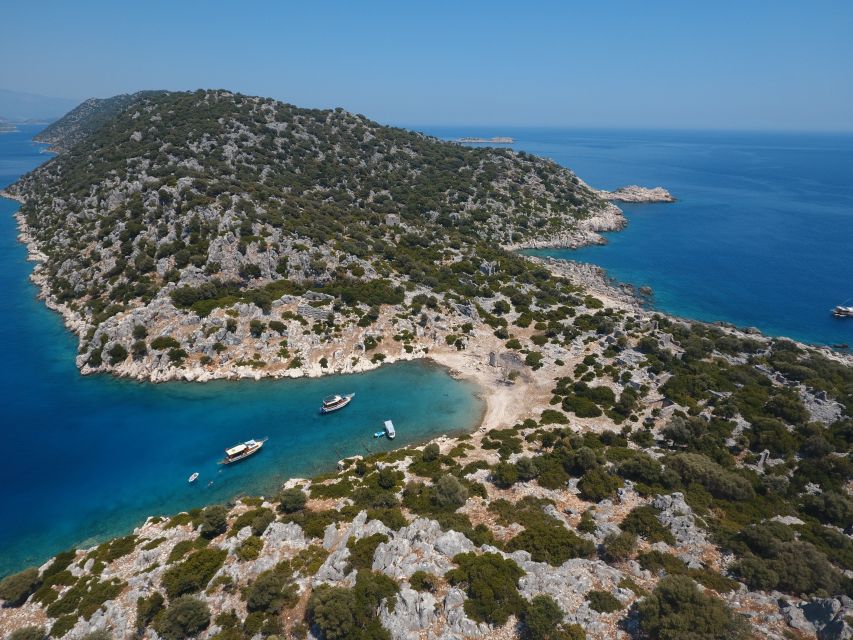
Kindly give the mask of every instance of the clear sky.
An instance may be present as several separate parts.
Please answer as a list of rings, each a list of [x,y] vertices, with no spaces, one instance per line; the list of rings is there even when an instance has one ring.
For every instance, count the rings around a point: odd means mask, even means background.
[[[0,42],[0,88],[70,98],[100,97],[147,88],[187,89],[216,87],[269,96],[306,106],[346,108],[384,122],[400,124],[461,124],[602,127],[796,129],[853,130],[853,0],[747,0],[710,2],[639,0],[600,0],[503,2],[499,0],[289,2],[176,0],[131,2],[83,0],[65,1],[28,0],[3,2]]]

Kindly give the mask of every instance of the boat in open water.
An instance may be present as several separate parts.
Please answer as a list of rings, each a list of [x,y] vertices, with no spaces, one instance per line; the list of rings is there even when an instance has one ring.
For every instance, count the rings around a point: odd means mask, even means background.
[[[199,472],[195,472],[190,475],[188,479],[188,483],[192,484],[193,483],[197,480],[199,476]]]
[[[832,312],[835,317],[853,317],[853,306],[843,306],[839,305],[834,308]]]
[[[323,401],[320,411],[321,414],[327,414],[336,411],[345,407],[351,402],[355,395],[355,393],[344,395],[334,395],[326,397]]]
[[[376,438],[385,436],[389,439],[393,440],[396,436],[396,432],[393,424],[391,420],[386,420],[384,423],[384,427],[382,431],[375,432],[374,435]]]
[[[243,460],[260,451],[264,443],[269,438],[265,438],[259,439],[252,439],[229,448],[225,450],[226,457],[222,459],[219,463],[225,465],[235,463]]]

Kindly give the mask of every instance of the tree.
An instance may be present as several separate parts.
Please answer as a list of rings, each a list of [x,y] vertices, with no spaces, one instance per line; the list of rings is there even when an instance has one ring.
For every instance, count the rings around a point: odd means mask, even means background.
[[[429,443],[424,449],[422,453],[422,461],[429,462],[437,459],[440,454],[440,449],[437,443]]]
[[[435,486],[435,491],[434,495],[436,504],[441,507],[455,509],[461,506],[466,502],[468,495],[467,489],[462,484],[455,476],[449,475],[444,475],[438,481]]]
[[[749,635],[749,627],[742,617],[734,613],[718,598],[702,594],[691,579],[682,575],[673,575],[662,578],[652,594],[641,601],[637,608],[640,620],[640,630],[644,638],[666,640],[745,640]]]
[[[157,625],[157,632],[165,640],[180,640],[198,635],[202,631],[207,628],[210,622],[210,611],[206,603],[192,596],[183,596],[174,600],[164,612]]]
[[[40,586],[41,582],[38,569],[30,567],[20,572],[6,577],[0,583],[0,599],[4,600],[7,607],[17,607],[23,604],[32,593]]]
[[[515,464],[507,462],[501,462],[496,465],[492,473],[492,477],[495,484],[501,488],[509,488],[518,481],[519,477],[518,471]]]
[[[225,532],[227,528],[227,509],[221,505],[213,505],[204,509],[201,519],[202,524],[201,529],[201,534],[206,538],[211,539]]]
[[[285,513],[294,513],[304,509],[307,499],[305,493],[298,487],[283,490],[279,495],[279,509]]]
[[[397,477],[393,469],[386,466],[379,470],[377,480],[378,485],[383,489],[390,490],[396,485]]]
[[[523,456],[518,458],[515,465],[518,473],[519,480],[524,481],[529,481],[535,479],[539,474],[539,469],[535,461],[530,456]]]

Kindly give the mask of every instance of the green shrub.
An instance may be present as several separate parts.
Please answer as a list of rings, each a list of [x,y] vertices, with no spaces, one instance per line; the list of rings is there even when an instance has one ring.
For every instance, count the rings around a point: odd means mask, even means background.
[[[496,465],[492,471],[492,479],[495,485],[501,488],[509,488],[518,481],[519,477],[518,471],[516,465],[508,462],[501,462]]]
[[[119,363],[124,361],[127,357],[128,353],[126,349],[123,345],[116,343],[108,352],[110,359],[110,364],[114,366]]]
[[[298,487],[283,490],[278,497],[280,510],[285,513],[294,513],[304,509],[307,499],[305,493]]]
[[[610,474],[599,468],[595,468],[586,472],[578,483],[578,488],[582,499],[593,502],[599,502],[605,499],[612,498],[616,492],[622,485],[622,481],[616,476]]]
[[[298,588],[283,571],[271,570],[261,573],[246,589],[244,594],[248,611],[252,612],[261,611],[272,614],[278,613],[282,607],[291,606],[296,603],[298,596]]]
[[[223,505],[213,505],[204,509],[201,515],[201,527],[200,531],[201,535],[207,539],[211,539],[225,532],[227,528],[227,519],[228,511]]]
[[[586,594],[586,598],[591,608],[600,613],[610,613],[622,609],[623,607],[620,601],[608,591],[596,590],[591,590]]]
[[[350,566],[358,570],[365,569],[371,569],[376,548],[382,543],[388,541],[388,537],[380,532],[360,539],[350,538],[347,543],[347,547],[350,553],[349,558]]]
[[[463,505],[466,501],[468,496],[468,492],[464,485],[455,477],[451,475],[443,475],[434,486],[434,500],[439,507],[446,508],[457,508]]]
[[[776,549],[765,558],[749,555],[744,556],[733,568],[734,572],[752,588],[756,589],[771,590],[775,589],[795,594],[804,593],[810,594],[822,591],[832,593],[839,588],[840,575],[829,562],[826,556],[809,543],[797,541],[780,543]]]
[[[412,588],[418,591],[422,591],[435,592],[438,586],[438,578],[421,570],[416,571],[410,576],[409,581]]]
[[[660,510],[650,505],[646,505],[634,508],[626,517],[620,525],[622,529],[642,537],[651,543],[660,542],[664,542],[670,545],[675,545],[675,539],[671,532],[665,527],[661,523],[658,518]]]
[[[623,531],[618,534],[610,534],[605,538],[602,549],[602,555],[605,560],[610,563],[623,561],[628,559],[631,555],[636,545],[636,535],[629,531]]]
[[[151,341],[150,345],[152,349],[157,350],[176,349],[180,347],[180,344],[177,340],[170,336],[160,336]]]
[[[147,597],[138,597],[137,604],[136,626],[137,630],[141,630],[147,627],[153,621],[155,617],[164,607],[165,600],[159,592],[155,592]]]
[[[56,555],[51,563],[44,571],[42,575],[42,579],[46,579],[67,569],[76,557],[76,550],[67,550]]]
[[[529,481],[538,477],[540,472],[538,466],[534,460],[528,456],[521,456],[516,461],[515,465],[519,480],[524,481]]]
[[[542,412],[540,419],[541,424],[568,424],[569,420],[562,412],[551,409],[547,409]]]
[[[437,443],[429,443],[423,450],[421,455],[423,462],[430,462],[437,459],[440,454],[440,449]]]
[[[569,559],[581,557],[591,557],[595,551],[595,544],[579,536],[552,518],[542,513],[543,518],[525,523],[525,530],[506,542],[506,548],[509,552],[522,549],[530,552],[532,560],[539,562],[546,562],[554,566],[559,566]]]
[[[275,519],[274,513],[268,508],[259,507],[245,512],[239,515],[232,524],[229,531],[229,536],[236,535],[239,531],[245,527],[250,527],[254,536],[260,536]]]
[[[660,552],[661,551],[654,550],[640,554],[637,559],[643,569],[656,573],[665,572],[671,575],[683,575],[688,573],[688,567],[684,562],[672,554]]]
[[[395,582],[386,576],[364,570],[358,572],[355,587],[351,589],[321,585],[314,590],[308,603],[307,614],[309,621],[317,627],[325,640],[390,640],[390,634],[381,625],[377,612],[382,602],[393,598],[398,588]]]
[[[0,599],[4,600],[6,607],[17,607],[23,605],[30,595],[36,591],[41,584],[41,579],[37,568],[28,568],[18,573],[6,577],[0,583]]]
[[[830,524],[843,528],[853,526],[853,500],[838,492],[828,491],[821,494],[805,496],[803,508],[806,513],[815,517],[823,523]]]
[[[95,576],[80,577],[76,583],[63,593],[60,598],[47,607],[47,614],[51,617],[57,618],[64,615],[73,614],[80,616],[88,620],[105,602],[115,599],[127,585],[116,578],[106,581],[101,581]]]
[[[685,576],[667,576],[660,581],[651,595],[643,599],[637,606],[640,630],[645,638],[665,640],[682,640],[686,638],[701,638],[725,640],[746,640],[750,634],[748,625],[741,616],[733,612],[718,598],[702,594],[691,580]]]
[[[517,615],[524,609],[524,602],[518,592],[517,586],[519,578],[524,575],[524,571],[513,561],[494,553],[487,553],[480,555],[473,553],[462,553],[452,559],[459,567],[448,572],[445,577],[451,585],[465,586],[468,598],[463,605],[468,616],[479,622],[484,622],[498,626],[505,624],[510,615]]]
[[[695,453],[679,453],[666,458],[666,466],[677,473],[685,484],[696,482],[702,485],[715,497],[730,500],[751,500],[755,495],[753,487],[744,477],[725,469],[704,455]]]
[[[7,636],[7,640],[47,640],[47,633],[44,627],[40,626],[27,626],[16,630]]]
[[[203,548],[191,554],[182,563],[172,566],[163,574],[162,583],[169,598],[172,599],[185,594],[197,592],[204,589],[222,565],[227,555],[227,551],[214,548]]]
[[[247,561],[257,559],[262,551],[264,543],[260,537],[253,535],[245,540],[236,550],[236,554],[240,560]]]
[[[534,597],[526,606],[522,614],[523,630],[523,639],[528,640],[585,640],[585,634],[579,625],[563,625],[564,613],[555,600],[550,596],[542,594]]]
[[[159,618],[156,625],[157,632],[165,640],[181,640],[195,636],[208,627],[210,622],[210,611],[206,603],[192,596],[181,596],[170,603],[168,607]]]

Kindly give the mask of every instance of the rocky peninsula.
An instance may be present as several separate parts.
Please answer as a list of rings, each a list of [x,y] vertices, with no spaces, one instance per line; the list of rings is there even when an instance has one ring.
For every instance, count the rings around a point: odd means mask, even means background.
[[[482,427],[476,433],[364,458],[342,459],[336,473],[289,481],[276,496],[248,497],[190,512],[152,517],[126,537],[70,552],[0,582],[0,633],[65,638],[233,639],[271,637],[364,639],[561,638],[730,638],[851,637],[852,507],[853,362],[847,356],[729,327],[690,322],[656,314],[594,267],[520,257],[512,249],[535,246],[577,246],[625,223],[621,212],[565,169],[542,159],[504,149],[470,149],[379,125],[342,111],[315,111],[219,91],[140,96],[9,190],[24,203],[17,217],[42,297],[80,338],[79,369],[151,380],[310,375],[359,371],[397,359],[428,357],[481,384],[489,402]]]
[[[675,202],[675,199],[670,192],[661,187],[649,188],[642,187],[635,185],[630,185],[611,191],[601,190],[597,190],[596,194],[604,200],[634,203],[644,203]]]

